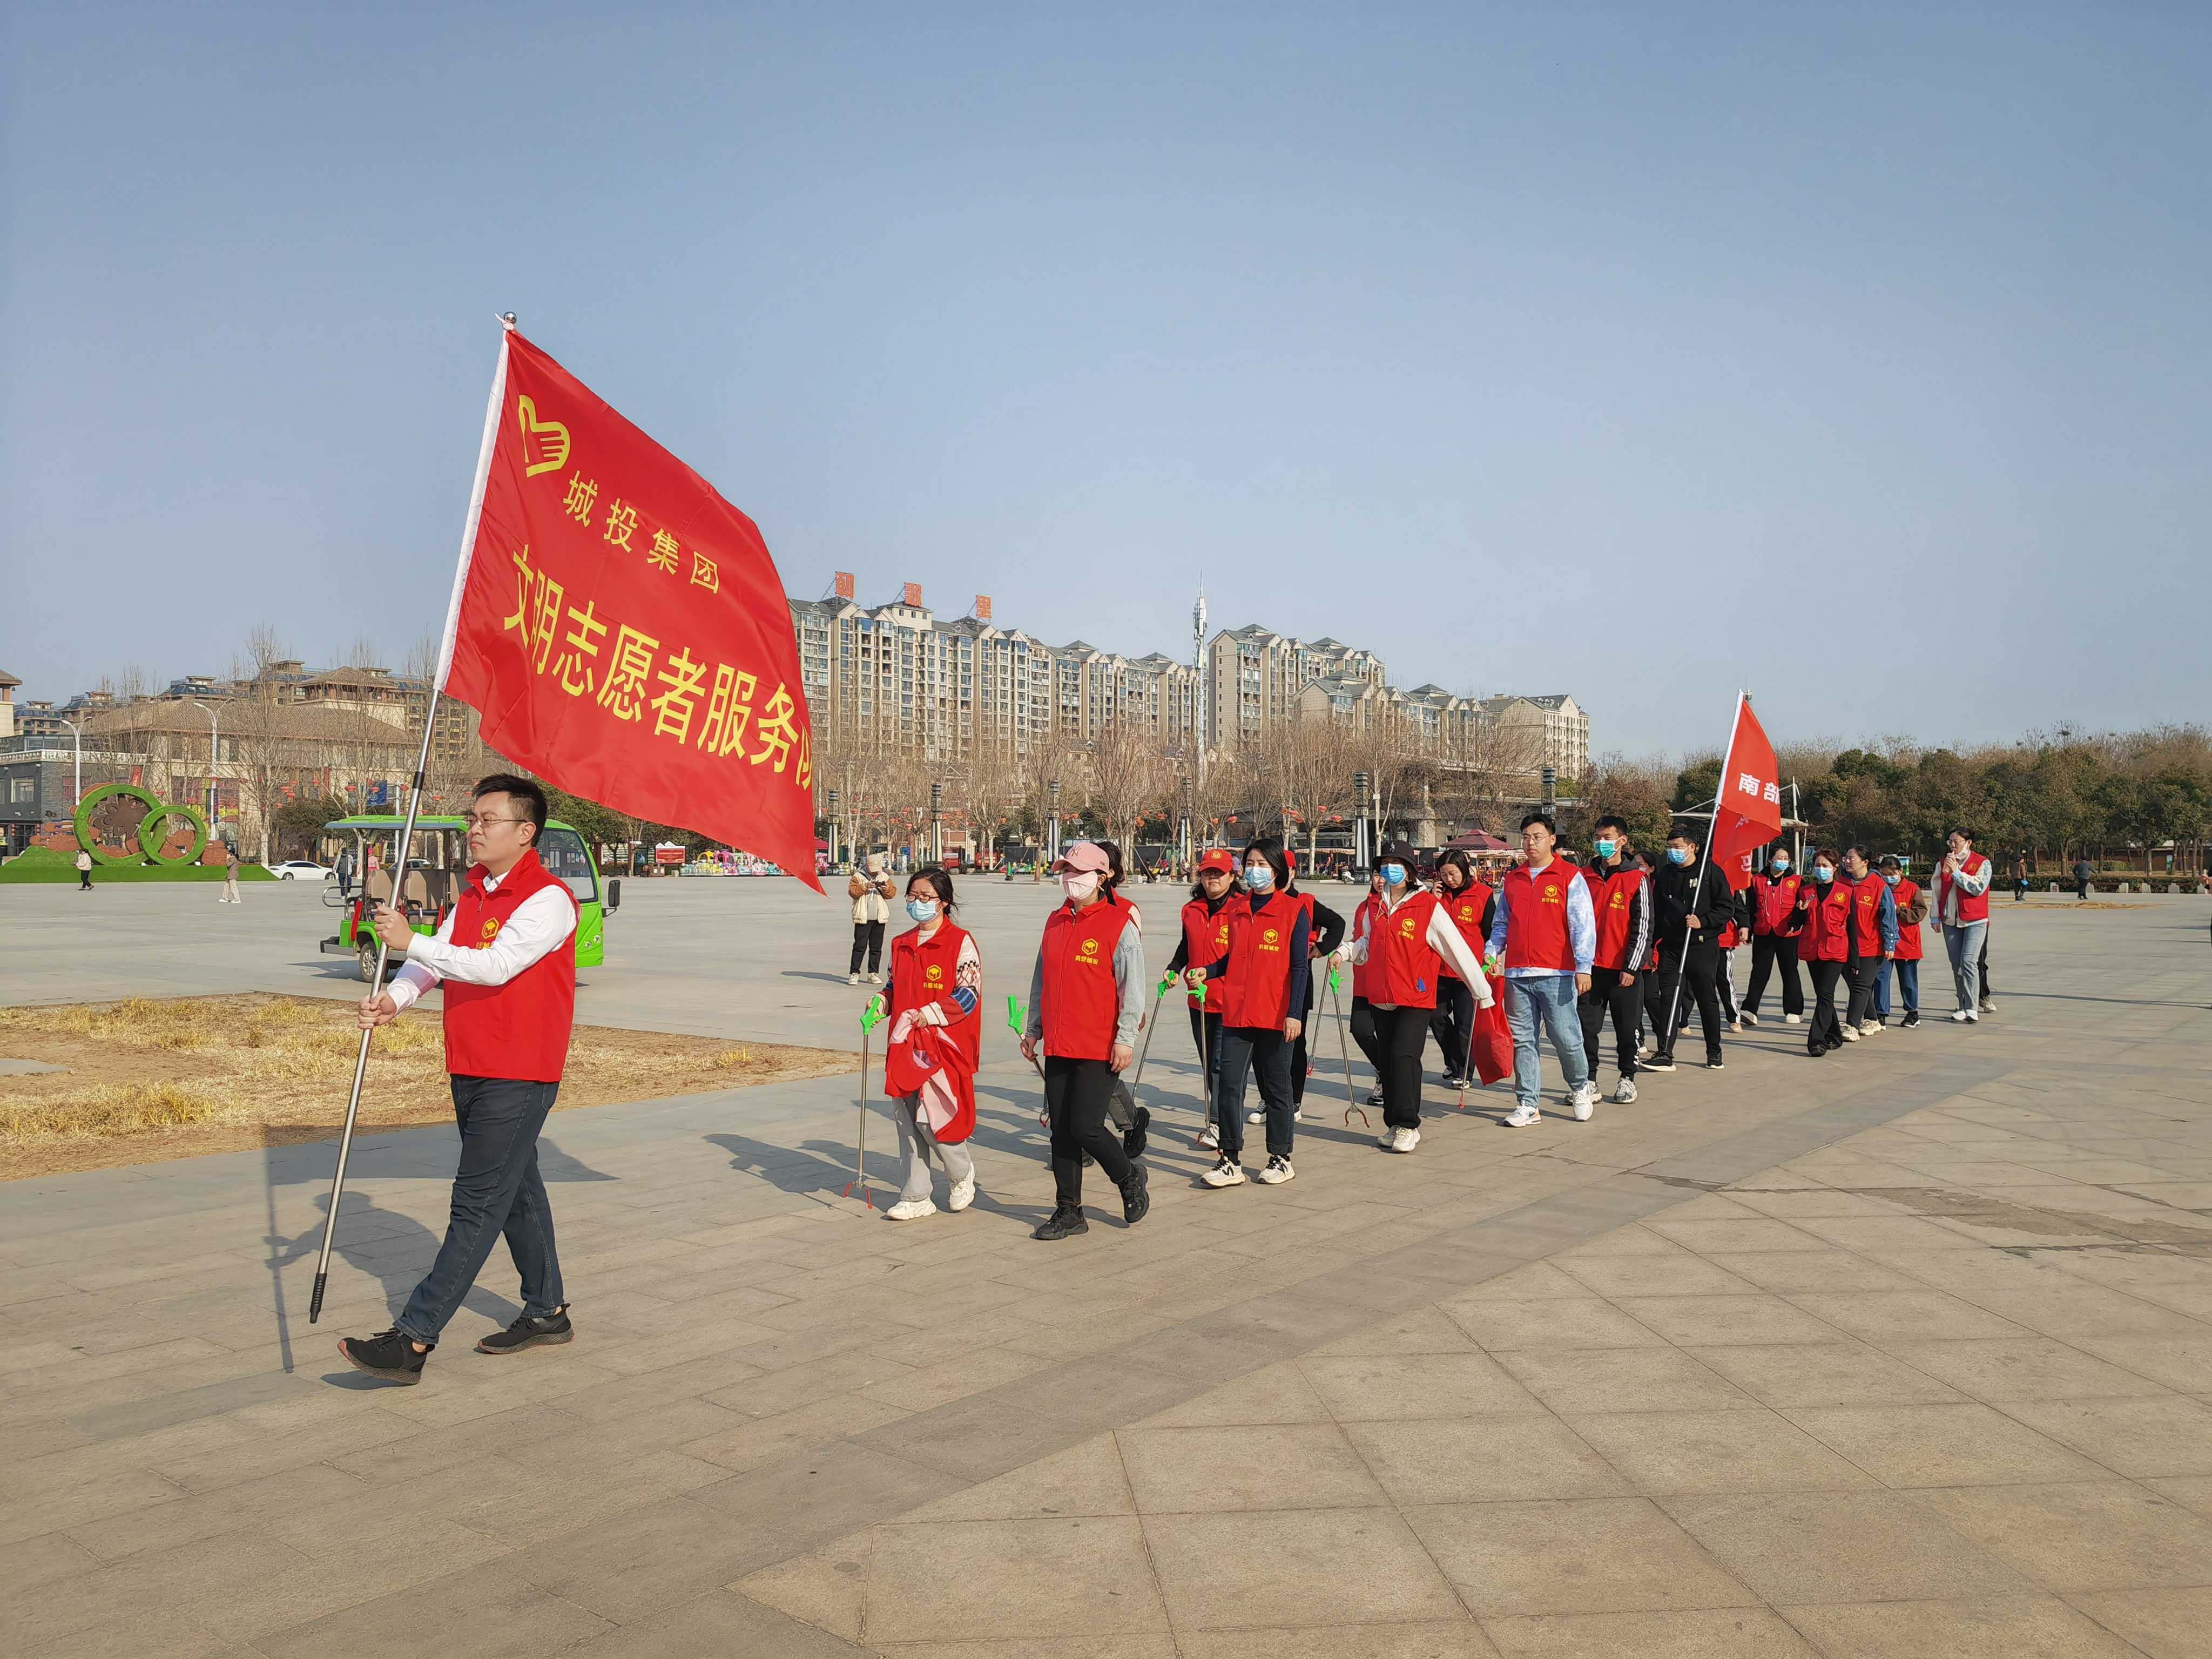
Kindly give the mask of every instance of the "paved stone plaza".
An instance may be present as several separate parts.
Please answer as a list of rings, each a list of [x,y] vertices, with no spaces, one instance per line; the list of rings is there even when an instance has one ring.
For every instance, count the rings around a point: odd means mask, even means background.
[[[1152,1218],[1052,1246],[1026,1237],[1050,1203],[1033,1083],[1001,1027],[986,1047],[975,1210],[902,1226],[837,1195],[854,1170],[854,1088],[833,1079],[558,1115],[544,1145],[579,1340],[501,1361],[469,1348],[515,1311],[501,1251],[416,1389],[374,1386],[337,1361],[335,1338],[381,1328],[428,1261],[443,1220],[450,1131],[385,1133],[361,1144],[323,1322],[304,1319],[332,1148],[301,1146],[9,1184],[0,1206],[9,1341],[0,1352],[0,1633],[22,1654],[301,1655],[387,1644],[452,1654],[1153,1656],[2204,1655],[2212,1627],[2212,963],[2204,900],[2161,897],[2124,910],[1997,906],[1993,1018],[1963,1030],[1930,963],[1930,1023],[1814,1064],[1774,1025],[1733,1043],[1728,1071],[1650,1079],[1639,1104],[1509,1133],[1494,1091],[1394,1158],[1344,1115],[1328,1025],[1290,1186],[1196,1189],[1188,1030],[1164,1029],[1144,1083],[1156,1122]],[[592,1022],[820,1043],[851,1040],[843,908],[782,883],[635,883],[579,1006]],[[186,890],[8,890],[0,1002],[252,988],[359,994],[313,947],[325,919],[310,891],[257,888],[231,910]],[[993,1026],[1025,981],[1042,891],[971,884]],[[1176,890],[1139,889],[1164,962]],[[870,1171],[890,1176],[890,1124],[869,1127]]]

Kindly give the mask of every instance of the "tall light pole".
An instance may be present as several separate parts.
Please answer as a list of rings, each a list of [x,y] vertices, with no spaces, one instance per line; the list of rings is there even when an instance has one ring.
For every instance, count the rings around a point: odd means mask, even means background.
[[[839,827],[838,816],[840,792],[833,787],[827,792],[827,812],[830,845],[830,859],[833,866],[838,860]]]
[[[1047,849],[1048,860],[1057,860],[1060,852],[1060,833],[1059,803],[1060,783],[1056,777],[1048,782],[1048,810],[1049,816]]]
[[[1194,669],[1197,678],[1194,743],[1197,787],[1202,790],[1204,785],[1207,743],[1209,735],[1210,684],[1205,664],[1205,642],[1207,613],[1202,584],[1193,612],[1194,635]]]
[[[74,734],[76,748],[75,757],[75,783],[72,811],[82,799],[82,726],[78,723],[64,720],[63,723],[68,726]]]
[[[931,835],[930,857],[933,862],[942,863],[943,842],[941,823],[941,807],[943,784],[941,781],[933,781],[930,787]]]
[[[210,770],[207,801],[207,817],[210,830],[214,826],[216,816],[216,771],[219,765],[219,714],[217,711],[196,699],[191,699],[193,704],[210,714],[211,724]]]

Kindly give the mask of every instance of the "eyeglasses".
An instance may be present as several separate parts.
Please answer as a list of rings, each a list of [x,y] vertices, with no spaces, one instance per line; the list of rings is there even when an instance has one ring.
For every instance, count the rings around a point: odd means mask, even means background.
[[[518,823],[528,821],[503,817],[493,817],[471,813],[464,815],[462,821],[466,827],[471,830],[488,827],[500,823]]]

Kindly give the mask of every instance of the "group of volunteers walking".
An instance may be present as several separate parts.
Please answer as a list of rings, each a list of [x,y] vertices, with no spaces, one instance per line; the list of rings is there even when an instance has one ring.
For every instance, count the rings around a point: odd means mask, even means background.
[[[1383,1151],[1408,1155],[1420,1145],[1425,1047],[1437,1041],[1447,1088],[1504,1075],[1509,1042],[1514,1104],[1501,1123],[1522,1129],[1543,1121],[1542,1047],[1551,1047],[1573,1121],[1595,1115],[1605,1021],[1613,1021],[1617,1104],[1635,1103],[1639,1073],[1674,1072],[1676,1042],[1695,1013],[1710,1067],[1723,1066],[1723,1032],[1756,1024],[1769,979],[1779,974],[1785,1023],[1807,1025],[1808,1052],[1818,1058],[1885,1028],[1895,990],[1906,1029],[1918,1024],[1921,925],[1931,914],[1942,927],[1964,1022],[1984,1008],[1990,862],[1954,832],[1929,893],[1863,847],[1816,849],[1802,875],[1778,849],[1740,896],[1688,835],[1672,836],[1658,860],[1642,856],[1620,817],[1600,817],[1587,862],[1565,856],[1548,817],[1531,812],[1519,826],[1522,860],[1490,887],[1464,854],[1447,850],[1428,885],[1413,847],[1389,842],[1350,923],[1297,886],[1293,855],[1274,838],[1202,854],[1164,977],[1147,975],[1139,909],[1121,890],[1121,856],[1111,842],[1075,842],[1050,866],[1061,887],[1035,957],[1019,1048],[1042,1081],[1055,1201],[1032,1236],[1050,1242],[1085,1232],[1085,1169],[1096,1165],[1132,1227],[1150,1212],[1145,1122],[1128,1073],[1149,1012],[1181,988],[1200,1065],[1206,1189],[1291,1182],[1314,1006],[1350,969],[1352,1034],[1375,1068]],[[386,1024],[432,988],[442,988],[445,1043],[460,1148],[447,1228],[434,1261],[389,1330],[338,1345],[357,1370],[400,1384],[415,1382],[497,1239],[504,1236],[521,1281],[520,1316],[476,1346],[489,1356],[568,1341],[573,1333],[536,1141],[557,1096],[574,1013],[576,900],[535,854],[548,805],[534,781],[501,774],[481,781],[465,820],[471,860],[459,900],[434,938],[417,935],[387,902],[376,908],[376,933],[402,964],[390,986],[362,1000],[362,1028]],[[901,1194],[886,1214],[902,1223],[934,1215],[933,1166],[943,1166],[952,1212],[973,1206],[982,965],[975,939],[958,924],[952,875],[929,865],[905,880],[906,930],[889,941],[888,975],[863,1020],[888,1022],[883,1071],[901,1148]],[[854,878],[852,977],[878,975],[893,879],[876,860]],[[1752,943],[1751,983],[1737,1008],[1729,954],[1742,937]],[[1246,1167],[1246,1123],[1263,1126],[1264,1162]]]

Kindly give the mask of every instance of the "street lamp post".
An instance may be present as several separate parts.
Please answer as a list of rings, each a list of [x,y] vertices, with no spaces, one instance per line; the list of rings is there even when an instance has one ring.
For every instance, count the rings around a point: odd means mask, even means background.
[[[1058,860],[1060,850],[1060,783],[1057,778],[1048,782],[1048,845],[1047,848],[1048,860]]]
[[[941,819],[941,806],[943,787],[942,781],[933,781],[930,787],[931,835],[931,861],[941,864],[943,849]]]
[[[75,779],[72,810],[82,802],[82,725],[64,720],[63,723],[70,726],[75,737]]]
[[[827,792],[827,811],[830,863],[834,866],[838,860],[839,827],[838,823],[839,790],[833,788]]]
[[[211,830],[216,818],[216,772],[219,766],[219,713],[197,699],[191,699],[193,705],[210,714],[211,725],[210,771],[207,795],[207,818]]]
[[[1373,861],[1370,855],[1370,830],[1365,811],[1370,776],[1364,769],[1355,772],[1353,781],[1355,799],[1354,829],[1354,864],[1362,868],[1370,867]]]

